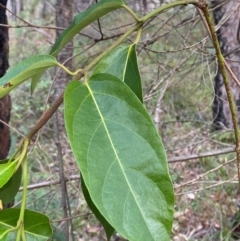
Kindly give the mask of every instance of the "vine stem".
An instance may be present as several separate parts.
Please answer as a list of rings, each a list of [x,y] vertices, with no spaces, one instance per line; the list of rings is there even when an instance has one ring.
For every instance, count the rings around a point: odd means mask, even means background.
[[[225,64],[225,60],[221,52],[220,46],[218,40],[215,30],[213,22],[208,9],[207,3],[204,4],[198,5],[197,5],[202,11],[205,17],[211,36],[213,44],[215,49],[219,67],[222,73],[223,80],[225,87],[229,104],[230,110],[232,117],[233,126],[235,135],[236,145],[237,162],[238,176],[239,185],[238,186],[238,192],[240,192],[240,135],[239,131],[237,114],[236,107],[233,96],[231,90],[228,78]]]
[[[169,9],[174,7],[187,5],[190,4],[197,4],[200,2],[197,0],[180,0],[182,1],[177,1],[166,4],[156,9],[143,17],[138,20],[144,22],[145,22],[149,19],[155,16],[156,15],[161,13]]]
[[[136,44],[137,45],[140,40],[142,31],[142,27],[141,26],[138,30],[136,38],[133,44],[133,45]]]
[[[87,66],[82,70],[79,70],[72,73],[77,73],[77,75],[74,79],[80,79],[94,66],[108,53],[115,48],[120,44],[132,33],[138,29],[142,26],[142,23],[137,23],[132,27],[123,35],[106,50],[95,59]],[[52,116],[63,102],[64,94],[63,92],[54,103],[48,110],[44,112],[33,128],[29,133],[26,138],[31,140],[34,136],[46,123]]]
[[[133,10],[126,5],[123,5],[123,9],[124,7],[132,16],[137,22],[141,22],[141,21],[138,17]]]
[[[29,145],[29,141],[30,140],[26,139],[23,144],[23,149],[21,157],[22,161],[23,177],[23,193],[21,206],[21,210],[19,218],[20,219],[23,221],[24,219],[24,214],[26,203],[27,192],[28,178],[28,173],[27,158],[26,158],[28,146]]]
[[[18,221],[16,227],[11,228],[6,231],[3,236],[6,235],[6,234],[14,231],[17,230],[17,234],[16,241],[20,241],[22,236],[22,241],[26,241],[26,238],[24,230],[24,218],[26,203],[27,197],[28,177],[27,155],[28,148],[30,140],[25,138],[21,147],[22,150],[21,153],[18,158],[19,161],[18,162],[22,164],[23,174],[23,190],[21,207]]]
[[[20,241],[22,236],[22,240],[25,241],[26,241],[26,238],[24,234],[24,215],[26,206],[27,194],[28,175],[27,159],[26,154],[23,158],[22,164],[23,174],[23,189],[22,200],[20,212],[19,218],[17,224],[18,229],[17,234],[17,240],[15,241]]]
[[[133,26],[107,49],[95,59],[87,66],[83,69],[72,72],[70,71],[60,64],[58,65],[62,68],[68,73],[71,75],[75,75],[76,73],[75,79],[80,79],[94,66],[108,53],[115,48],[120,44],[132,33],[142,27],[143,24],[148,20],[158,14],[167,10],[168,9],[178,6],[186,5],[191,4],[196,5],[200,5],[203,3],[198,0],[180,0],[182,1],[178,1],[166,4],[165,5],[160,7],[148,14],[141,18],[139,18],[133,13],[134,12],[127,7],[124,8],[136,19],[137,23]],[[48,110],[44,112],[33,128],[29,133],[26,138],[31,140],[36,133],[41,129],[52,116],[58,108],[63,102],[64,93],[62,93],[59,97],[54,103]],[[137,39],[139,39],[139,34],[141,33],[141,29],[138,33]],[[86,82],[86,77],[85,80]]]
[[[141,27],[143,23],[142,22],[138,22],[140,23],[137,23],[132,27],[116,41],[108,48],[101,54],[95,59],[85,68],[84,67],[83,73],[85,73],[91,69],[94,66],[108,53],[119,45],[132,33],[137,30]]]

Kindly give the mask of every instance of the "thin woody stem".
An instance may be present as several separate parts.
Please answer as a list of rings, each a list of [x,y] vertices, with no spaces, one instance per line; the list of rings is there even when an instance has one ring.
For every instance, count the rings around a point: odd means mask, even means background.
[[[29,133],[26,138],[28,138],[30,141],[36,133],[41,129],[52,116],[56,111],[58,108],[63,102],[63,98],[64,94],[62,93],[50,108],[45,112],[42,115],[31,131]]]

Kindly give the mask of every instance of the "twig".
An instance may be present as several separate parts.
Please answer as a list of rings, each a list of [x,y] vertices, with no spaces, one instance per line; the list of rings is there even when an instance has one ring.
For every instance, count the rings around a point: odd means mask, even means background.
[[[224,166],[227,165],[232,162],[236,160],[236,158],[233,158],[235,159],[226,162],[206,172],[200,175],[199,175],[195,178],[191,180],[181,184],[175,186],[174,188],[176,189],[181,188],[188,185],[192,184],[196,181],[200,179],[201,179],[206,176],[210,173],[214,172],[218,170]]]
[[[5,125],[9,128],[11,129],[18,134],[24,138],[25,138],[24,134],[23,134],[16,129],[12,127],[12,126],[0,119],[0,123],[4,124]]]
[[[168,161],[170,163],[181,162],[188,161],[188,160],[200,158],[205,157],[209,157],[213,156],[222,155],[235,152],[236,150],[236,149],[232,147],[233,148],[226,148],[222,150],[211,151],[198,154],[189,155],[185,156],[176,157],[172,158],[169,158]]]
[[[80,217],[84,217],[92,214],[90,211],[89,213],[76,215],[74,216],[68,217],[70,218],[65,218],[58,220],[52,220],[51,223],[58,222],[60,222],[74,219]]]
[[[20,17],[15,14],[5,6],[4,5],[0,3],[0,6],[4,8],[14,16],[21,21],[27,25],[22,25],[16,26],[13,28],[28,27],[39,28],[54,29],[60,29],[60,30],[64,28],[53,27],[41,26],[32,24]],[[9,25],[5,25],[1,24],[2,27],[9,27],[7,28],[11,27]]]
[[[60,180],[56,181],[48,181],[35,184],[31,184],[27,186],[28,191],[29,190],[41,188],[46,187],[48,187],[60,184]],[[65,182],[72,181],[72,180],[76,180],[80,179],[80,176],[78,175],[73,175],[67,178],[65,178]],[[19,191],[22,191],[23,189],[24,188],[20,187]]]
[[[238,79],[229,66],[225,59],[224,58],[224,63],[226,68],[233,79],[240,89],[240,83]]]
[[[64,30],[66,28],[52,26],[36,25],[32,24],[20,25],[12,25],[4,24],[0,24],[1,27],[12,28],[34,28],[39,29],[37,28],[46,29],[52,29],[56,30],[56,29],[60,30]]]
[[[191,193],[195,193],[208,189],[222,185],[226,183],[231,183],[229,182],[233,183],[231,182],[238,176],[235,176],[229,180],[223,181],[221,181],[217,183],[203,188],[195,189],[190,191],[179,193],[175,193],[176,196],[183,195]]]
[[[31,131],[29,133],[27,136],[27,137],[30,141],[34,136],[46,123],[52,116],[55,113],[58,108],[63,102],[63,96],[64,94],[62,93],[50,108],[45,112],[42,115]]]
[[[68,197],[67,192],[67,188],[65,180],[63,161],[62,152],[62,147],[60,143],[59,132],[59,126],[58,111],[56,111],[54,117],[55,117],[54,126],[54,136],[55,142],[57,149],[57,157],[59,169],[59,175],[61,187],[62,208],[63,209],[64,217],[65,219],[69,218],[67,203],[67,199]],[[67,235],[66,236],[68,240],[69,238],[69,222],[67,221],[65,222]],[[71,214],[70,215],[71,217]]]

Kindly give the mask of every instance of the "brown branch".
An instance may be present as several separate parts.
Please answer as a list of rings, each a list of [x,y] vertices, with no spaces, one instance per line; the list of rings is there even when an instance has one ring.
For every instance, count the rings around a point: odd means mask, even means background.
[[[64,93],[62,93],[59,97],[54,103],[48,110],[44,112],[38,121],[33,128],[29,133],[26,138],[32,140],[33,136],[41,129],[52,116],[61,104],[63,103],[63,99]]]
[[[51,220],[51,223],[57,222],[61,222],[74,219],[80,217],[85,217],[92,214],[93,213],[89,212],[85,214],[81,214],[73,216],[67,218],[63,218],[59,220]]]
[[[42,115],[33,128],[26,137],[27,139],[32,140],[33,136],[43,127],[56,111],[63,102],[64,94],[65,93],[62,93],[49,109],[42,114]],[[84,70],[83,72],[79,72],[77,77],[75,78],[76,80],[82,78],[84,74]]]
[[[0,24],[1,27],[10,28],[31,28],[29,27],[33,28],[37,28],[48,29],[52,29],[56,30],[54,29],[64,30],[65,28],[53,26],[36,25],[31,24],[23,25],[12,25],[4,24]]]
[[[235,152],[237,150],[233,147],[229,148],[226,148],[222,150],[218,150],[212,151],[196,154],[189,155],[185,156],[181,156],[172,158],[168,158],[168,163],[182,162],[190,160],[199,158],[215,156],[220,155],[222,155]]]
[[[44,187],[49,187],[51,186],[60,184],[60,180],[56,181],[48,181],[35,184],[31,184],[27,186],[28,191],[29,190],[36,189]],[[75,175],[71,176],[67,178],[65,178],[65,182],[66,182],[74,180],[80,179],[80,176],[78,175]],[[19,191],[23,191],[23,189],[24,188],[20,187]]]

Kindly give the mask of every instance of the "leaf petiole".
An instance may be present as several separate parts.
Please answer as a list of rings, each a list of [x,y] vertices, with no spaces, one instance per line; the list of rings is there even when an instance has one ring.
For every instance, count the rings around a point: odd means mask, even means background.
[[[62,68],[65,72],[72,76],[76,76],[78,73],[82,71],[82,69],[79,69],[74,72],[71,71],[63,65],[58,62],[58,66]]]
[[[132,16],[137,22],[141,22],[140,18],[136,15],[134,11],[126,5],[123,5],[123,9],[124,7]]]
[[[134,46],[134,44],[138,44],[138,43],[140,40],[142,31],[142,27],[141,26],[138,30],[136,38],[133,44]]]

